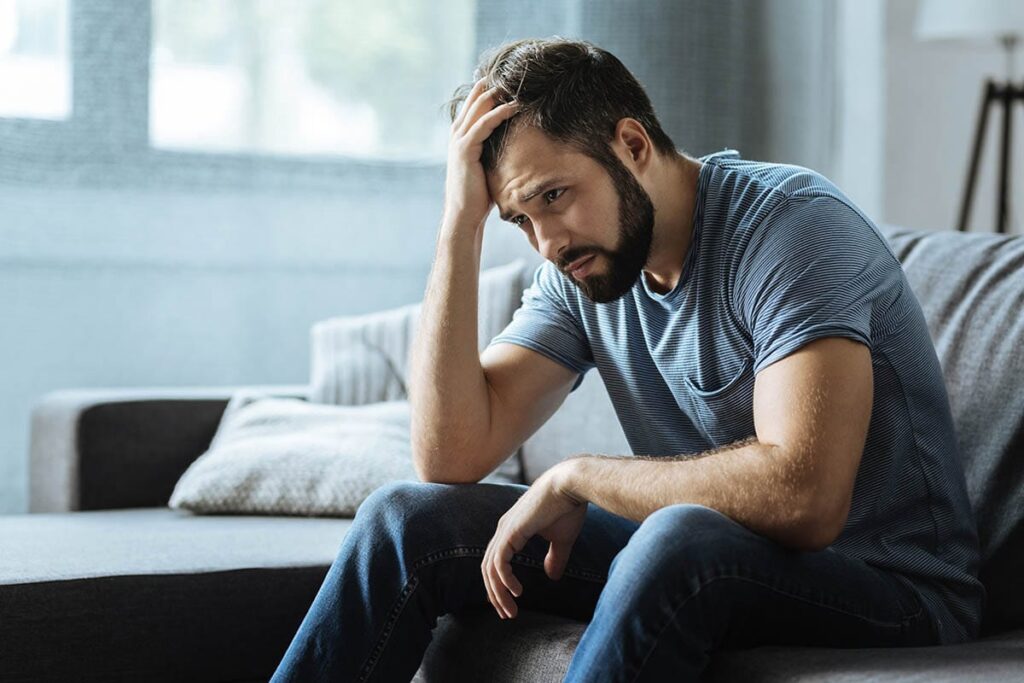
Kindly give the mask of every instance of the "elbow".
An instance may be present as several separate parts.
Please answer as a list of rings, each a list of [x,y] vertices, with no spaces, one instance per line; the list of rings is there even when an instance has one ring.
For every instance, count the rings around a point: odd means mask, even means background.
[[[845,527],[849,512],[848,502],[841,510],[837,511],[834,504],[830,506],[822,506],[805,515],[803,522],[800,526],[800,549],[810,551],[819,551],[824,550],[830,546],[838,539]]]
[[[436,449],[432,448],[428,445],[414,438],[412,441],[412,460],[413,468],[419,480],[423,482],[432,483],[448,483],[439,468],[440,461],[435,454]]]
[[[464,461],[458,455],[456,451],[449,449],[442,450],[414,441],[412,445],[412,461],[414,470],[420,481],[428,483],[457,484],[477,483],[484,475],[477,475],[461,466]]]

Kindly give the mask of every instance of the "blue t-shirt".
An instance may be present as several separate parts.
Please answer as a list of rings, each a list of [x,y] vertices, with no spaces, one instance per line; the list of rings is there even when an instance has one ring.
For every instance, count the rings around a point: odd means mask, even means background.
[[[581,374],[596,366],[605,384],[633,453],[653,456],[700,453],[756,435],[753,418],[754,374],[818,338],[839,336],[853,339],[870,347],[874,376],[874,402],[866,444],[858,471],[847,524],[830,548],[884,569],[917,590],[933,618],[941,643],[977,638],[985,592],[977,577],[979,558],[977,532],[968,496],[943,375],[919,304],[894,253],[875,225],[830,181],[807,168],[742,160],[733,150],[702,157],[693,218],[693,234],[678,284],[664,295],[653,291],[642,274],[624,297],[604,305],[591,302],[549,261],[540,266],[509,326],[490,343],[509,342],[530,348]]]

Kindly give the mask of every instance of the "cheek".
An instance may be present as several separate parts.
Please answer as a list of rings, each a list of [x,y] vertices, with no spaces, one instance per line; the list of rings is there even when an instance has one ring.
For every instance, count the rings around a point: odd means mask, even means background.
[[[580,200],[573,203],[563,215],[566,224],[573,227],[574,231],[581,233],[590,241],[599,243],[603,246],[610,247],[616,245],[619,226],[618,214],[614,205],[609,206],[604,202],[589,202]]]

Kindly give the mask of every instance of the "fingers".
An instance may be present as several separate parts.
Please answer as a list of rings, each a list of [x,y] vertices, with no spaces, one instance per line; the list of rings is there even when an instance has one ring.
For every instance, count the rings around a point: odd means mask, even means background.
[[[512,551],[509,547],[507,551],[508,557],[499,556],[497,561],[494,565],[495,571],[501,583],[500,587],[508,591],[512,596],[517,597],[521,595],[523,588],[521,584],[512,572],[512,568],[510,562]],[[515,602],[509,597],[508,601],[514,608]]]
[[[495,536],[486,550],[481,569],[489,600],[496,610],[500,618],[514,618],[517,613],[517,606],[513,598],[522,594],[523,588],[512,572],[510,561],[514,549],[507,543],[500,543],[495,540],[499,537]]]
[[[560,543],[551,542],[544,560],[544,568],[547,575],[553,580],[559,580],[563,573],[567,564],[572,549]]]
[[[454,130],[460,134],[464,134],[478,119],[483,114],[494,107],[494,97],[498,90],[495,86],[489,89],[483,89],[483,83],[477,83],[481,86],[478,92],[476,84],[467,99],[465,110],[465,115],[460,125]]]
[[[483,92],[483,80],[476,83],[467,98],[462,111],[453,123],[452,129],[453,137],[461,137],[469,139],[471,145],[482,142],[501,122],[515,114],[517,105],[515,101],[506,102],[494,107],[494,98],[498,90],[495,86]]]
[[[480,144],[505,120],[512,117],[518,111],[518,102],[513,101],[501,104],[479,117],[470,127],[464,136],[468,144]]]
[[[453,130],[460,130],[465,119],[467,112],[472,104],[484,89],[486,82],[486,78],[481,78],[473,85],[464,102],[461,109],[452,124]]]
[[[497,612],[500,618],[504,619],[504,614],[501,609],[492,587],[492,583],[489,576],[490,560],[491,551],[493,546],[493,538],[485,552],[481,566],[482,578],[488,599]]]
[[[488,570],[489,564],[485,555],[485,559],[482,568],[483,580],[488,599],[498,614],[499,618],[505,619],[504,613],[501,608],[493,590],[491,582],[488,576]]]

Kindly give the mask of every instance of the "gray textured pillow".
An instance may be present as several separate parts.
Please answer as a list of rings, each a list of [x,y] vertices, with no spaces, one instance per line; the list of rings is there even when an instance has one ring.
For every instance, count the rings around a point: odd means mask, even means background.
[[[192,463],[176,484],[168,506],[203,514],[259,514],[352,517],[363,500],[377,487],[394,480],[418,480],[411,461],[409,403],[404,400],[353,406],[314,405],[298,399],[248,396],[241,392],[231,399],[208,450]]]

